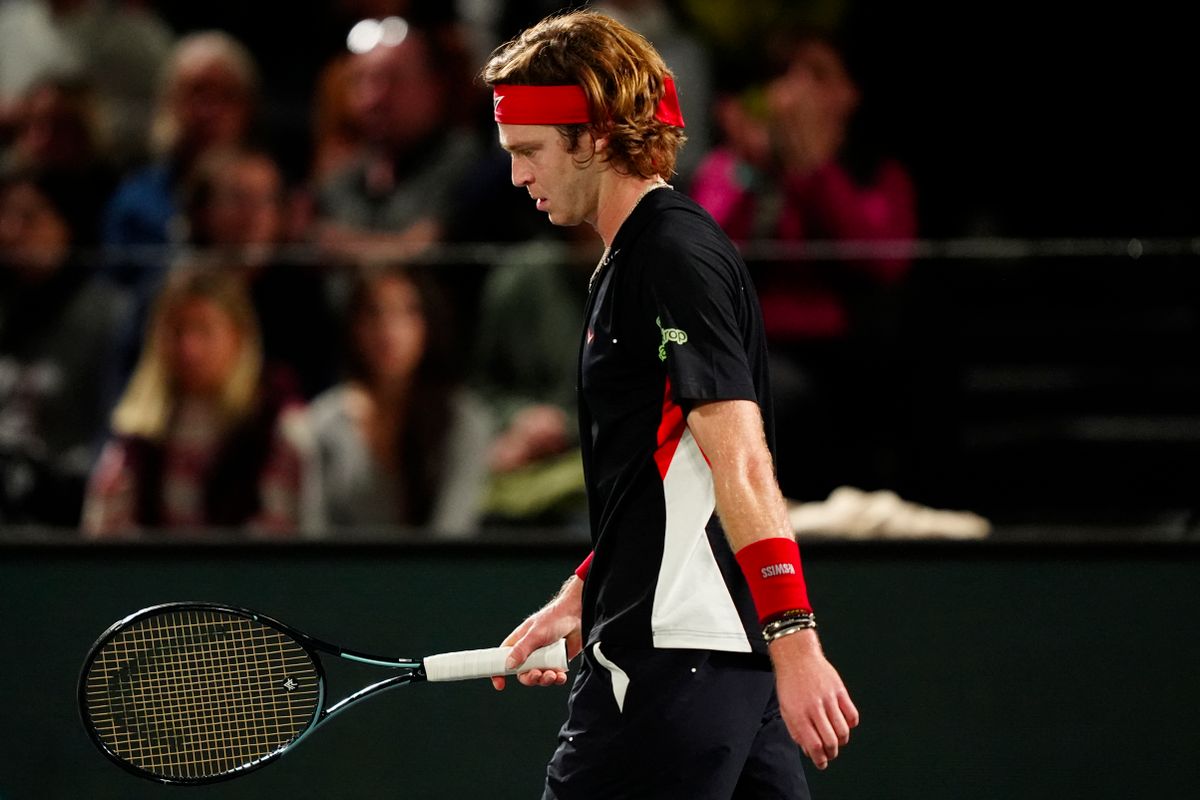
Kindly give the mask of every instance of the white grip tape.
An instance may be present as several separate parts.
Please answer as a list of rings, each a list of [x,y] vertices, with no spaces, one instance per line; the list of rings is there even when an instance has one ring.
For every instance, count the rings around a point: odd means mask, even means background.
[[[443,681],[466,680],[509,674],[515,674],[534,669],[544,669],[567,670],[567,658],[565,640],[561,640],[534,651],[526,661],[515,669],[506,670],[504,665],[512,647],[502,647],[454,652],[428,656],[423,661],[428,681]]]

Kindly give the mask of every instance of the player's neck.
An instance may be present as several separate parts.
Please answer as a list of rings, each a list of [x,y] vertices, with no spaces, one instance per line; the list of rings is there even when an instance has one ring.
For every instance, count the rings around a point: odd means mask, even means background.
[[[610,171],[606,176],[608,180],[601,182],[595,227],[607,248],[611,247],[614,238],[622,225],[642,198],[651,191],[659,187],[667,185],[660,177],[648,178],[625,176]]]

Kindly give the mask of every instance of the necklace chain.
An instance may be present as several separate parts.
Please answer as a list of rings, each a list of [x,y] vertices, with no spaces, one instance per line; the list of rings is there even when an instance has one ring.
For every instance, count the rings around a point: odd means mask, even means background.
[[[648,186],[638,196],[617,227],[618,231],[644,198],[652,191],[662,188],[675,188],[661,179],[659,181]],[[593,289],[605,265],[609,262],[611,246],[606,246],[604,252],[599,261],[589,280],[588,288],[589,294]]]

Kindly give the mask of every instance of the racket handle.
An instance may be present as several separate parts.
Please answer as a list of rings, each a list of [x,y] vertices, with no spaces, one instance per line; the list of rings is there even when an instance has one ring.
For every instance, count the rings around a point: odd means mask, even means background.
[[[560,640],[534,651],[526,661],[515,669],[506,670],[504,666],[512,647],[501,647],[445,653],[426,657],[423,662],[428,681],[443,681],[466,680],[524,672],[533,669],[552,669],[564,671],[568,668],[565,640]]]

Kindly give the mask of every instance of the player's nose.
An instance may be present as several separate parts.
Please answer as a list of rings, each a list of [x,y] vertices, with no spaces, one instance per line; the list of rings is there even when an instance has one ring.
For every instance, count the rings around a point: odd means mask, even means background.
[[[511,178],[513,185],[518,187],[530,185],[533,181],[533,177],[531,172],[526,168],[521,166],[514,160],[511,172]]]

